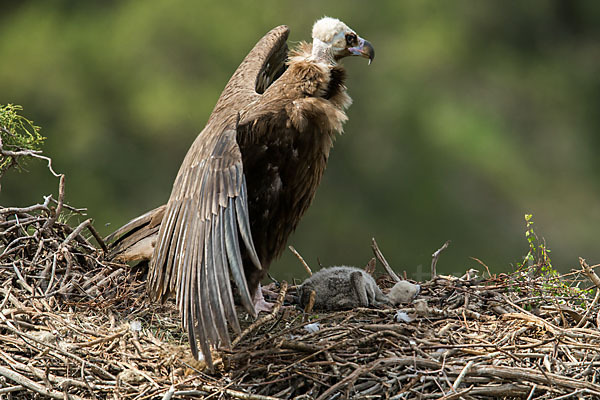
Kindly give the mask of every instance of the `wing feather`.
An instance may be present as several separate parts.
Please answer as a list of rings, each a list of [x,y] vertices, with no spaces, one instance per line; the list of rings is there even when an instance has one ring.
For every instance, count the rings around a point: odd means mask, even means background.
[[[165,300],[174,290],[182,319],[182,326],[187,330],[193,355],[197,358],[199,349],[212,367],[210,347],[230,343],[227,323],[238,333],[240,329],[235,310],[230,276],[237,286],[242,304],[251,315],[256,316],[245,275],[239,236],[255,268],[262,268],[253,242],[248,213],[246,181],[244,175],[241,153],[236,140],[236,119],[241,109],[256,101],[269,83],[285,68],[288,28],[281,25],[267,33],[255,46],[240,65],[224,89],[206,126],[193,143],[181,166],[163,217],[150,266],[148,287],[151,298]]]
[[[186,278],[184,269],[182,268],[183,262],[183,257],[180,256],[185,247],[184,240],[180,240],[182,236],[182,232],[187,224],[185,218],[188,215],[189,205],[184,203],[182,208],[180,208],[174,228],[171,244],[169,248],[170,250],[169,259],[171,260],[172,266],[178,273],[178,280]],[[177,296],[177,301],[181,302],[180,294],[178,291]]]
[[[190,303],[188,300],[191,294],[192,280],[196,266],[192,261],[196,249],[190,247],[190,251],[186,253],[182,260],[184,265],[189,265],[189,271],[180,267],[181,263],[177,265],[178,277],[178,281],[177,283],[180,288],[177,292],[177,302],[180,308],[184,305]],[[184,325],[187,324],[191,317],[191,310],[187,306],[182,314],[182,320]],[[197,226],[195,224],[192,228],[192,233]]]
[[[204,323],[204,319],[201,310],[199,296],[192,296],[187,298],[185,302],[180,306],[180,310],[186,310],[184,314],[185,318],[182,319],[183,325],[187,327],[188,336],[192,353],[195,358],[198,358],[198,350],[197,343],[200,342],[202,353],[210,355],[210,350],[209,345],[205,338],[204,332],[202,326]],[[199,286],[201,265],[199,265],[202,261],[197,259],[195,263],[190,266],[189,274],[191,290],[197,292]],[[199,250],[196,247],[193,251],[197,254]],[[191,315],[197,315],[196,319],[192,318]],[[199,330],[197,327],[198,323],[200,325]]]
[[[243,167],[234,129],[226,129],[213,136],[214,146],[199,139],[192,145],[199,147],[199,153],[190,152],[192,159],[185,158],[182,168],[187,170],[178,176],[161,225],[151,268],[149,283],[150,294],[156,298],[164,298],[176,288],[178,306],[181,312],[183,326],[187,328],[193,352],[197,355],[198,347],[195,341],[199,341],[200,349],[208,362],[212,363],[209,350],[211,345],[216,346],[220,344],[230,345],[227,323],[236,331],[240,331],[235,310],[229,277],[231,276],[239,290],[242,303],[249,313],[256,316],[244,272],[238,235],[242,236],[246,249],[260,267],[250,229]],[[202,161],[196,163],[193,157],[203,156]]]
[[[219,289],[223,297],[223,303],[227,319],[236,333],[241,332],[235,309],[233,297],[231,291],[227,290],[230,275],[226,265],[233,264],[232,271],[238,271],[242,270],[242,266],[236,265],[239,259],[241,259],[239,244],[237,240],[237,230],[234,224],[235,216],[235,210],[232,197],[230,198],[228,206],[224,213],[224,231],[226,252],[222,253],[223,261],[221,264],[221,270],[217,272],[220,276],[219,281]],[[235,280],[237,286],[241,288],[241,279]],[[245,308],[250,307],[244,303]],[[242,296],[243,299],[248,297]]]
[[[199,296],[192,296],[192,298],[186,298],[187,305],[180,305],[180,309],[187,306],[189,309],[188,314],[190,315],[189,322],[187,319],[183,324],[183,326],[187,326],[188,335],[192,353],[195,358],[198,358],[197,341],[196,331],[199,331],[200,342],[205,342],[204,333],[199,329],[197,329],[195,325],[201,323],[203,319],[200,313],[199,300]],[[192,283],[192,291],[198,289],[199,274],[202,261],[202,254],[204,254],[204,246],[197,246],[192,249],[191,269],[189,271],[190,279]],[[201,237],[203,237],[205,229],[205,222],[201,221],[196,225],[198,229],[194,238],[195,242],[198,243]],[[191,315],[197,315],[196,319],[191,318]],[[209,347],[207,343],[205,347]]]
[[[238,205],[239,197],[237,197],[234,205],[232,199],[230,203],[231,212],[226,213],[227,223],[228,228],[226,240],[227,257],[229,261],[229,265],[232,266],[231,271],[234,281],[240,290],[240,295],[242,303],[246,309],[254,309],[249,292],[246,292],[247,286],[242,285],[245,281],[245,277],[241,260],[241,255],[237,233],[238,227],[242,230],[238,222],[238,226],[236,228],[236,220],[239,221],[240,217]],[[252,312],[251,315],[256,316],[256,312]]]
[[[164,274],[163,272],[170,274],[172,270],[173,261],[169,254],[166,252],[159,253],[157,258],[155,249],[153,260],[155,260],[157,265],[166,265],[166,268],[154,269],[151,270],[151,275],[153,271],[157,275],[154,279],[159,284],[151,290],[157,293],[156,297],[164,302],[170,292],[170,287],[166,285],[165,278],[168,279],[169,275]],[[166,217],[166,224],[162,222],[159,230],[159,238],[157,247],[170,247],[172,240],[172,233],[174,229],[174,224],[179,212],[180,202],[173,202],[172,209],[169,206],[169,213],[165,215]],[[165,235],[160,236],[160,233],[165,226]],[[150,279],[148,281],[149,286],[152,281],[152,274]]]
[[[258,269],[262,268],[254,246],[249,223],[249,218],[245,178],[243,174],[241,179],[242,183],[240,193],[235,199],[238,223],[240,229],[240,233],[253,263]]]
[[[214,218],[211,222],[213,227],[213,238],[212,243],[213,251],[212,258],[214,268],[207,268],[207,279],[210,296],[212,300],[210,303],[212,307],[215,326],[219,336],[226,346],[230,346],[230,341],[225,318],[219,318],[219,316],[226,315],[221,297],[221,288],[219,282],[219,277],[225,278],[217,273],[224,269],[223,260],[223,254],[224,248],[222,227],[223,225],[223,208],[220,208],[218,218]],[[228,288],[224,288],[226,292]]]
[[[211,237],[210,239],[205,241],[206,245],[207,245],[205,249],[206,254],[203,264],[202,262],[201,280],[199,283],[201,288],[199,292],[200,294],[200,304],[203,310],[205,320],[205,324],[203,326],[204,332],[209,342],[214,344],[216,346],[220,344],[216,328],[216,324],[215,317],[217,316],[213,306],[214,299],[210,299],[209,282],[209,269],[214,268],[213,261],[213,249],[214,245],[212,241],[215,237]],[[213,235],[213,226],[211,226],[211,235]]]

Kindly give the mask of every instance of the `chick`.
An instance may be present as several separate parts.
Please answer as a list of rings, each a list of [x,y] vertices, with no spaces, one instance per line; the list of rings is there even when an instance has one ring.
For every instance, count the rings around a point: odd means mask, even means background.
[[[310,297],[311,291],[315,290],[315,300],[313,308],[328,311],[348,309],[359,307],[378,306],[382,304],[390,304],[389,300],[380,290],[372,276],[363,270],[358,268],[346,266],[335,266],[320,270],[305,280],[298,290],[301,306],[305,306],[308,302]]]
[[[387,295],[390,302],[394,305],[405,303],[409,303],[417,296],[420,291],[420,286],[416,284],[413,284],[407,281],[400,281],[395,284],[390,290]]]

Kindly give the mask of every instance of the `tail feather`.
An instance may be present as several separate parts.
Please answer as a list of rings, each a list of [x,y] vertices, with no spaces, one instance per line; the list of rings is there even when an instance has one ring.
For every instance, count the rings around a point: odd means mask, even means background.
[[[132,220],[105,238],[105,241],[109,247],[108,259],[122,262],[142,260],[150,260],[152,256],[158,235],[158,233],[165,211],[166,205],[163,205]]]

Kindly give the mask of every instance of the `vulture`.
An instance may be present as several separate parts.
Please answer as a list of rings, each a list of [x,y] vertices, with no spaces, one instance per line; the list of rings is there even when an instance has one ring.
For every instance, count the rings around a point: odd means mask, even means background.
[[[168,203],[133,220],[107,238],[112,243],[111,257],[122,260],[149,259],[148,292],[152,299],[164,301],[174,292],[194,358],[198,359],[198,345],[208,365],[212,368],[211,347],[230,345],[229,327],[239,334],[240,328],[235,310],[232,281],[237,288],[237,296],[247,312],[253,316],[265,306],[259,286],[273,260],[281,254],[288,238],[311,203],[324,171],[333,142],[347,118],[345,110],[351,103],[345,84],[345,69],[337,62],[348,55],[374,59],[373,46],[337,18],[324,17],[315,23],[312,30],[312,43],[302,42],[288,54],[287,42],[288,26],[278,26],[261,38],[239,66],[225,87],[206,124],[191,146],[178,172]]]

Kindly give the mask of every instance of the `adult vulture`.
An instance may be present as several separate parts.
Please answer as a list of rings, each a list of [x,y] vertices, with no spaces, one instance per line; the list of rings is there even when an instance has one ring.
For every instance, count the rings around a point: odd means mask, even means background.
[[[223,91],[205,127],[191,146],[180,168],[167,204],[132,221],[113,234],[112,256],[124,260],[150,258],[148,289],[151,298],[163,301],[174,291],[182,317],[182,324],[187,330],[193,355],[198,358],[197,342],[207,362],[212,367],[210,346],[230,345],[228,322],[235,332],[240,332],[230,280],[235,281],[243,307],[253,316],[262,305],[259,286],[274,258],[280,255],[288,238],[311,203],[322,176],[336,134],[341,132],[347,117],[344,111],[351,103],[344,84],[345,70],[337,61],[346,56],[374,57],[373,47],[342,22],[325,16],[313,25],[313,44],[301,43],[288,55],[286,42],[289,31],[286,26],[275,27],[259,41],[236,70]]]

